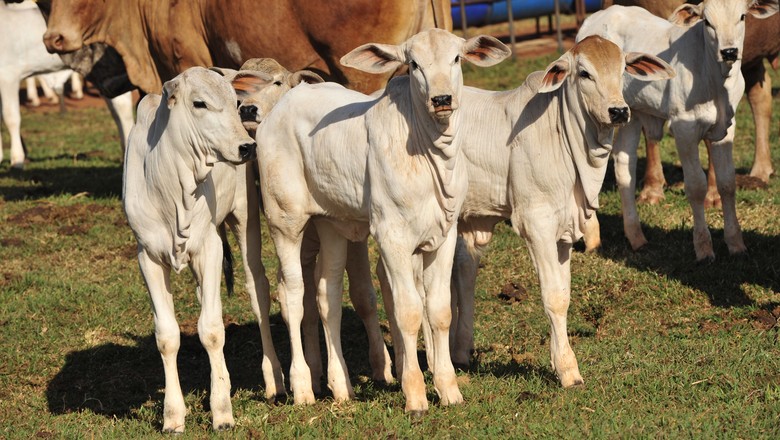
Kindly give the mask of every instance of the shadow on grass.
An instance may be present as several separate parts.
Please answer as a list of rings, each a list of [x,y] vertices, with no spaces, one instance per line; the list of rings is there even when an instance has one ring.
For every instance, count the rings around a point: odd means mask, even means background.
[[[24,170],[11,169],[7,167],[0,169],[0,180],[12,182],[7,184],[0,184],[0,190],[6,201],[14,201],[44,198],[56,195],[78,194],[86,192],[97,198],[116,198],[121,197],[122,189],[122,165],[110,166],[81,165],[77,160],[73,167],[61,167],[44,169],[28,167]]]
[[[109,417],[136,418],[137,411],[150,400],[156,402],[156,421],[162,421],[162,403],[164,396],[164,373],[154,334],[142,337],[130,336],[135,345],[104,344],[88,349],[71,352],[66,356],[64,365],[47,386],[46,394],[49,411],[55,415],[86,410]],[[227,324],[224,353],[232,384],[232,393],[239,389],[251,391],[257,401],[265,401],[261,365],[262,347],[258,325],[254,323],[242,324]],[[183,394],[193,393],[204,396],[201,404],[208,410],[208,392],[210,388],[210,371],[208,357],[196,333],[186,333],[183,329],[177,363]],[[352,308],[344,308],[342,323],[342,343],[352,382],[356,384],[358,376],[371,376],[368,360],[368,345],[362,322]],[[289,336],[280,314],[271,315],[271,325],[275,347],[283,369],[288,391],[290,358]],[[357,394],[359,400],[376,397],[381,392],[400,392],[400,387],[376,385],[363,387],[368,395]],[[321,352],[323,356],[323,367],[328,366],[321,331],[320,333]],[[322,382],[323,393],[328,391],[327,384]],[[292,404],[291,393],[286,403]]]
[[[755,303],[743,289],[743,284],[754,284],[776,291],[780,290],[780,280],[778,273],[780,262],[777,257],[777,249],[778,237],[765,235],[749,231],[743,231],[743,238],[749,251],[747,255],[731,256],[725,243],[722,229],[711,229],[716,260],[712,262],[696,262],[692,241],[692,230],[688,227],[669,230],[641,225],[649,243],[637,252],[632,251],[623,235],[622,217],[618,215],[609,215],[599,214],[603,244],[600,253],[603,257],[618,261],[628,266],[644,271],[648,271],[679,281],[688,286],[705,292],[712,305],[722,307],[744,306]]]

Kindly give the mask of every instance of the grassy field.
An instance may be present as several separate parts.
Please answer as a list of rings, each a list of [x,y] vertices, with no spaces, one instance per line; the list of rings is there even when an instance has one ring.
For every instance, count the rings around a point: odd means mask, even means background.
[[[632,252],[623,237],[619,201],[610,169],[603,191],[601,217],[604,246],[598,254],[574,253],[569,331],[586,387],[562,390],[549,365],[549,327],[541,306],[538,284],[523,242],[502,224],[485,258],[477,286],[476,350],[470,371],[458,373],[465,404],[449,408],[433,404],[426,418],[413,421],[403,413],[404,400],[399,385],[381,386],[370,381],[365,338],[359,319],[345,300],[343,342],[358,400],[337,405],[326,395],[308,407],[265,403],[260,368],[260,336],[237,270],[237,295],[223,298],[227,340],[225,353],[233,384],[236,427],[230,434],[212,434],[208,409],[208,361],[196,335],[198,307],[190,274],[174,276],[173,288],[183,339],[178,363],[189,412],[184,438],[286,438],[294,436],[321,438],[584,438],[778,438],[780,434],[780,347],[777,320],[780,313],[780,179],[774,178],[767,189],[739,189],[737,204],[749,255],[730,258],[723,240],[722,217],[718,210],[707,210],[717,258],[713,263],[695,264],[691,238],[692,217],[682,190],[682,172],[671,138],[663,142],[664,169],[670,185],[663,205],[639,207],[649,245],[640,252]],[[162,419],[163,368],[154,342],[152,316],[135,258],[136,243],[122,213],[120,150],[109,112],[103,108],[57,113],[23,112],[23,132],[32,160],[24,172],[12,172],[5,161],[0,169],[0,438],[158,438]],[[496,89],[514,87],[531,71],[540,69],[556,57],[552,55],[466,71],[467,84]],[[747,103],[739,108],[735,161],[739,174],[748,172],[752,161],[753,127]],[[283,363],[289,365],[287,333],[276,303],[271,311],[274,336]],[[775,98],[771,140],[775,166],[780,168],[780,101]],[[266,233],[265,262],[270,274],[276,273],[276,259]],[[498,295],[509,287],[520,292],[511,303]],[[428,376],[430,400],[437,401]]]

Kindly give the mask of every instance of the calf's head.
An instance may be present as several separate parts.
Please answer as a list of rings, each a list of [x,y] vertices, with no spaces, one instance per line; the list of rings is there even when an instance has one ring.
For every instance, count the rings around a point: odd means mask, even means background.
[[[675,75],[674,70],[664,61],[653,55],[638,53],[623,53],[619,47],[610,41],[599,36],[589,36],[578,43],[558,59],[549,65],[545,72],[539,92],[542,93],[554,91],[565,85],[570,93],[577,97],[578,104],[585,114],[602,126],[613,126],[625,124],[630,119],[630,110],[623,97],[623,72],[641,80],[652,80],[669,79]]]
[[[189,145],[198,161],[208,166],[220,161],[227,161],[237,164],[256,158],[256,145],[243,127],[235,108],[236,94],[228,81],[217,73],[201,67],[192,67],[164,84],[162,100],[169,112],[166,130],[173,130],[178,139],[174,139],[177,145]]]
[[[463,81],[460,61],[464,59],[476,65],[485,67],[494,65],[506,58],[510,52],[505,45],[493,37],[482,35],[465,40],[447,31],[439,29],[429,29],[413,36],[401,45],[392,45],[371,43],[358,47],[341,58],[342,65],[371,73],[380,73],[393,72],[404,64],[408,64],[412,99],[418,105],[423,106],[430,115],[440,122],[446,122],[453,113],[458,108]]]
[[[684,4],[677,8],[669,18],[672,23],[691,26],[697,24],[704,27],[703,32],[708,53],[713,59],[722,64],[722,74],[728,75],[733,64],[742,58],[742,51],[745,34],[745,21],[748,13],[758,18],[766,18],[778,12],[778,0],[705,0],[697,5]]]
[[[312,84],[324,81],[320,76],[313,72],[306,70],[291,72],[282,66],[275,60],[271,58],[253,58],[246,61],[237,72],[231,69],[211,68],[224,76],[231,83],[237,94],[237,109],[244,127],[252,137],[258,126],[284,94],[300,83],[304,82]]]

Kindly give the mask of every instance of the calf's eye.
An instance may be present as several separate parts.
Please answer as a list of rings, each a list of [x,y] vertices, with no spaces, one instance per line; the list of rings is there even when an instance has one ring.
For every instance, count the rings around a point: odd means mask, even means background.
[[[418,66],[416,62],[415,61],[411,61],[409,64],[410,68],[411,69],[413,70],[418,68]]]
[[[205,102],[203,101],[195,101],[194,100],[193,105],[195,108],[203,108],[203,109],[207,108],[207,106]]]
[[[746,15],[744,14],[742,14],[740,19],[741,21],[745,21],[746,17]]]
[[[461,58],[459,55],[455,57],[454,63],[456,63],[456,64],[460,62]]]
[[[591,77],[591,76],[587,71],[583,70],[581,72],[580,70],[579,76],[584,79],[590,79]]]
[[[275,81],[273,84],[277,86],[281,86],[282,84],[282,82],[280,81]]]

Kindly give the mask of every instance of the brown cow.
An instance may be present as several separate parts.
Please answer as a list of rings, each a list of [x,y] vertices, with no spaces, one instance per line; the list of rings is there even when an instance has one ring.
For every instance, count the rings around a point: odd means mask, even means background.
[[[771,78],[765,68],[764,59],[774,60],[780,52],[780,15],[776,14],[766,19],[758,19],[749,14],[747,18],[741,70],[745,79],[747,96],[751,107],[755,123],[756,139],[754,160],[750,175],[766,183],[774,172],[771,160],[769,145],[769,128],[771,120]],[[638,200],[652,204],[657,203],[664,198],[662,189],[666,183],[663,175],[659,149],[656,140],[647,139],[647,160],[643,188]],[[604,2],[605,7],[615,4],[627,6],[641,6],[659,17],[668,18],[675,9],[687,1],[681,0],[608,0]],[[720,199],[716,185],[712,163],[710,162],[708,176],[708,188],[706,205],[720,205]],[[697,1],[689,1],[686,3],[700,3]]]
[[[323,78],[336,81],[363,92],[372,92],[384,86],[390,75],[371,75],[341,66],[338,61],[347,52],[367,41],[398,44],[423,29],[435,26],[450,29],[449,0],[336,0],[322,1],[300,0],[279,0],[261,3],[251,0],[80,0],[52,0],[51,14],[44,40],[48,50],[60,53],[69,52],[96,42],[105,43],[115,48],[123,58],[131,82],[147,93],[161,93],[162,83],[191,66],[217,66],[238,69],[246,59],[257,57],[271,57],[292,71],[308,68],[320,74]]]

